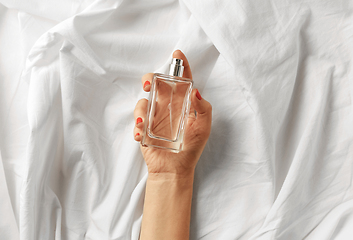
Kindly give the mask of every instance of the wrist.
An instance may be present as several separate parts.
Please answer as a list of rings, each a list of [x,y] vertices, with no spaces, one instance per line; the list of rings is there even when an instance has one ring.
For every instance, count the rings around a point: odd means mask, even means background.
[[[194,175],[194,169],[191,169],[187,171],[183,171],[179,173],[169,172],[148,172],[148,180],[151,181],[192,181],[193,183]]]
[[[169,173],[164,172],[162,173],[149,173],[146,185],[146,191],[145,196],[143,217],[141,231],[141,239],[188,239],[189,233],[192,197],[193,191],[194,172],[192,171],[183,174]]]

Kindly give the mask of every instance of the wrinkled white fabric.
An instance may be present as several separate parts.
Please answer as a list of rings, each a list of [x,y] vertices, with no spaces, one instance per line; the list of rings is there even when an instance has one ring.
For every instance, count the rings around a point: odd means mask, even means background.
[[[189,59],[195,84],[204,98],[211,102],[213,109],[212,133],[196,169],[192,210],[190,239],[295,239],[323,240],[336,239],[351,239],[353,235],[353,70],[353,3],[349,0],[295,1],[272,0],[268,1],[240,0],[149,1],[145,0],[127,1],[78,1],[0,0],[0,239],[28,240],[47,239],[138,239],[141,221],[147,170],[137,143],[133,139],[133,110],[137,100],[148,95],[142,91],[140,77],[147,72],[166,72],[174,49],[181,49]]]

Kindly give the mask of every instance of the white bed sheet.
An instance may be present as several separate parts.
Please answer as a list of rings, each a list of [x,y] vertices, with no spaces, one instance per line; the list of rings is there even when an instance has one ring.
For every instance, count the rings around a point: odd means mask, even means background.
[[[351,239],[353,235],[353,128],[352,106],[353,86],[353,4],[351,0],[289,1],[278,0],[262,1],[249,0],[225,1],[198,0],[192,1],[78,1],[0,0],[0,239],[36,240],[41,239],[138,239],[142,215],[144,192],[147,171],[137,143],[133,139],[133,110],[137,100],[148,95],[141,90],[140,77],[147,72],[162,72],[166,70],[174,49],[181,49],[188,58],[192,68],[195,85],[213,106],[213,119],[211,136],[196,169],[191,222],[191,239],[310,239]]]

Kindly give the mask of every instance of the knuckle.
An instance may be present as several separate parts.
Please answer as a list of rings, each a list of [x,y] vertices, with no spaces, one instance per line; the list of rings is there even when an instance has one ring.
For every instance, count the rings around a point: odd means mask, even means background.
[[[144,98],[139,100],[138,101],[135,107],[134,112],[135,115],[139,112],[143,111],[145,107],[146,108],[147,106],[148,100]]]
[[[154,74],[155,73],[148,73],[144,75],[143,74],[142,80],[143,82],[148,80],[151,79],[152,79],[152,78]]]
[[[142,103],[143,105],[143,103],[145,99],[139,99],[137,103],[137,106],[140,106]]]
[[[206,108],[207,112],[212,112],[212,105],[209,103],[208,103]]]
[[[144,98],[142,99],[141,99],[137,102],[136,107],[137,108],[141,108],[147,106],[148,100]]]

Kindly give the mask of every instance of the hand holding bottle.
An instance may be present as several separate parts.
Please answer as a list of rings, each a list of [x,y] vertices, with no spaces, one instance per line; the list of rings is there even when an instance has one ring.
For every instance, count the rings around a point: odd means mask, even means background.
[[[174,174],[181,175],[193,173],[198,160],[202,152],[210,134],[212,118],[212,108],[209,102],[202,98],[197,89],[193,89],[191,95],[191,106],[190,113],[186,122],[184,141],[184,147],[182,151],[178,153],[171,152],[165,150],[147,147],[140,147],[147,165],[149,173],[168,174]],[[136,141],[141,141],[143,134],[143,128],[147,110],[148,103],[148,99],[141,99],[137,104],[134,111],[134,115],[136,122],[134,130],[134,137]],[[167,111],[168,107],[174,107],[159,102],[158,104],[155,118],[159,121],[158,129],[155,130],[163,135],[163,131],[169,131],[169,123],[173,119],[165,119],[163,115],[163,110]],[[183,59],[185,68],[183,76],[192,79],[191,71],[187,59],[181,51],[178,50],[173,53],[174,58]],[[142,76],[142,83],[144,91],[149,92],[153,75],[152,73]],[[163,90],[163,85],[159,87]],[[177,101],[175,104],[179,104]]]
[[[186,121],[185,129],[183,129],[183,149],[177,153],[164,149],[141,146],[141,150],[149,171],[146,185],[146,189],[142,222],[140,237],[141,240],[157,240],[162,239],[185,240],[189,239],[189,234],[192,194],[193,190],[194,170],[210,134],[212,118],[212,108],[209,102],[203,99],[197,89],[193,89],[190,96],[191,104],[190,113]],[[176,125],[180,131],[180,118],[180,113],[186,109],[180,110],[180,106],[185,106],[185,92],[190,93],[191,87],[189,79],[186,83],[184,88],[182,84],[174,84],[174,79],[170,82],[162,80],[158,82],[154,82],[154,87],[158,89],[158,101],[151,105],[153,109],[149,111],[150,118],[146,120],[148,101],[147,99],[141,99],[137,104],[134,111],[134,115],[136,123],[134,130],[134,136],[135,140],[141,142],[143,138],[143,134],[144,123],[151,123],[151,128],[152,134],[169,139],[173,139],[176,135]],[[178,50],[173,53],[173,58],[181,59],[184,63],[184,72],[183,77],[192,79],[190,67],[186,58],[182,52]],[[147,74],[142,77],[142,84],[144,91],[149,92],[154,74]],[[161,141],[159,146],[165,147]],[[155,146],[152,139],[151,145]],[[157,137],[154,141],[158,141]]]

